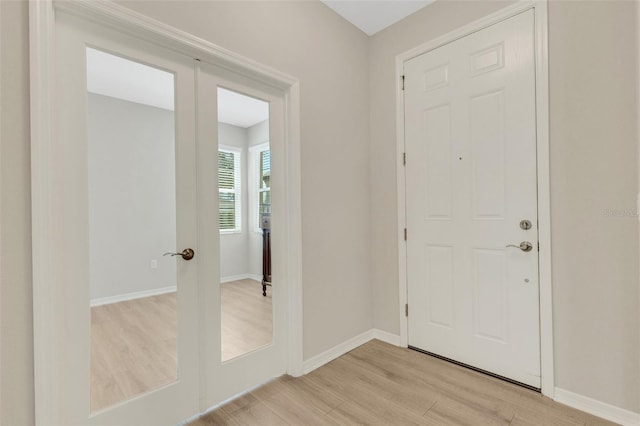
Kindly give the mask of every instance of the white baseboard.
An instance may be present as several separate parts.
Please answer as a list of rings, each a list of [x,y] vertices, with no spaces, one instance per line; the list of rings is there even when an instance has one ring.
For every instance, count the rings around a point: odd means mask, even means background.
[[[400,337],[391,333],[376,329],[371,329],[344,342],[337,345],[332,348],[321,353],[303,362],[303,374],[307,374],[352,350],[374,339],[380,340],[399,347]]]
[[[556,387],[554,391],[554,399],[555,401],[571,407],[599,417],[625,426],[640,425],[640,414],[599,401],[567,390]]]
[[[119,295],[100,298],[90,300],[90,306],[92,307],[115,303],[142,298],[176,292],[177,288],[176,286],[169,286],[165,287],[159,288],[136,292],[133,292]]]
[[[373,339],[373,329],[371,329],[346,341],[339,344],[330,349],[323,352],[303,362],[303,371],[305,375],[352,350]]]
[[[373,338],[377,339],[392,345],[396,346],[400,346],[400,336],[395,334],[390,333],[382,330],[377,329],[373,329]]]
[[[236,275],[224,277],[223,276],[220,280],[221,283],[224,283],[246,279],[251,279],[256,281],[261,282],[263,277],[261,275],[247,274],[238,274],[240,275]]]

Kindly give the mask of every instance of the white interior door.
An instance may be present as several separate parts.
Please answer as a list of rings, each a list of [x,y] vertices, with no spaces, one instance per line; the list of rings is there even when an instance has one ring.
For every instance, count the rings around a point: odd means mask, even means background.
[[[201,260],[200,275],[203,282],[201,304],[202,341],[206,344],[202,359],[202,369],[205,379],[202,397],[201,408],[209,407],[245,390],[286,373],[287,363],[287,295],[285,247],[286,229],[284,112],[284,100],[282,91],[230,72],[223,68],[199,61],[197,68],[198,94],[197,98],[198,134],[198,172],[200,182],[215,182],[212,190],[200,194],[199,225]],[[270,148],[271,269],[272,283],[267,295],[271,300],[270,335],[265,344],[253,345],[255,329],[244,329],[238,339],[248,343],[248,349],[236,356],[229,356],[222,344],[229,344],[230,339],[224,337],[223,329],[228,328],[221,305],[221,270],[225,265],[221,265],[221,238],[229,235],[221,234],[218,220],[220,209],[218,194],[218,150],[223,143],[219,123],[219,107],[224,101],[219,96],[220,88],[250,100],[250,105],[236,104],[241,108],[251,108],[254,102],[268,104],[268,132],[256,140],[262,144],[267,142]],[[249,250],[257,249],[262,257],[262,243],[255,217],[246,219],[241,233],[237,234],[240,238],[258,241],[258,247],[249,246]],[[251,209],[251,198],[258,195],[250,191],[242,208],[250,216],[257,215],[257,209]],[[245,124],[238,124],[233,128],[251,134],[257,126]],[[251,293],[262,300],[262,288],[259,281],[255,281]],[[245,312],[238,320],[242,321],[253,321],[260,313]],[[250,145],[238,150],[245,160],[250,160]],[[259,175],[258,170],[247,170],[246,176],[250,178]],[[249,168],[256,165],[249,161],[243,160],[242,164]],[[244,187],[251,188],[251,184],[245,182]],[[262,272],[261,266],[253,274]],[[223,309],[234,309],[228,305]],[[231,105],[223,105],[228,110]]]
[[[538,268],[534,24],[533,11],[528,11],[405,62],[405,101],[408,299],[409,303],[408,345],[538,388],[540,383],[539,302]]]
[[[48,245],[57,249],[46,257],[56,266],[45,280],[52,290],[45,324],[39,322],[35,345],[44,348],[37,363],[38,424],[154,424],[176,424],[236,394],[287,371],[287,250],[288,244],[285,171],[284,91],[131,36],[88,18],[55,9],[54,98],[54,130],[50,147],[53,179],[45,187],[52,194],[47,219],[55,223]],[[269,299],[270,318],[252,329],[237,327],[235,337],[250,345],[239,354],[225,355],[225,319],[221,277],[221,235],[223,222],[227,223],[229,188],[218,188],[220,156],[218,110],[220,89],[264,105],[268,116],[263,124],[235,129],[236,133],[262,138],[251,150],[256,168],[249,174],[256,182],[255,197],[236,194],[237,213],[254,205],[256,211],[238,236],[260,253],[253,267],[262,269],[262,232],[259,228],[259,211],[271,213],[271,256],[267,292],[257,279],[253,293],[261,303]],[[232,301],[248,313],[242,320],[254,320],[243,299]],[[249,150],[233,148],[225,158],[236,152],[246,157]],[[251,334],[261,328],[260,340]]]
[[[51,418],[38,418],[39,424],[176,424],[198,412],[199,379],[198,302],[198,265],[194,69],[193,60],[101,25],[56,12],[55,97],[56,127],[51,148],[55,166],[51,215],[57,225],[52,236],[59,250],[52,256],[57,267],[54,276],[49,277],[50,285],[55,287],[55,297],[51,302],[54,321],[48,326],[55,350],[50,361],[48,392]],[[196,250],[194,259],[184,256],[162,256],[168,252],[181,252],[186,249]]]

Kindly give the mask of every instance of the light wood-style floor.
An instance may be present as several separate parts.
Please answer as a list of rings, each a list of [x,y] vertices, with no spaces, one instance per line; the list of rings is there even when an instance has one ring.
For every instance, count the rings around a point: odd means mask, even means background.
[[[356,349],[307,375],[299,378],[284,376],[268,383],[195,420],[189,426],[222,425],[351,425],[355,424],[376,425],[428,425],[435,426],[458,425],[502,425],[541,426],[610,425],[613,424],[557,403],[534,392],[408,349],[399,348],[374,340]]]
[[[177,320],[175,292],[162,295],[105,305],[91,308],[91,411],[96,411],[173,382],[177,379],[177,347],[176,340]],[[267,291],[267,297],[263,297],[261,284],[252,280],[241,280],[221,284],[223,361],[270,344],[272,336],[272,308],[270,287]]]
[[[222,361],[228,360],[270,344],[272,340],[273,331],[271,287],[267,287],[267,297],[262,296],[262,285],[255,280],[246,279],[222,284],[221,300],[222,308]]]
[[[105,305],[91,308],[91,410],[96,411],[150,390],[158,388],[176,380],[176,332],[177,322],[175,293],[162,295]]]

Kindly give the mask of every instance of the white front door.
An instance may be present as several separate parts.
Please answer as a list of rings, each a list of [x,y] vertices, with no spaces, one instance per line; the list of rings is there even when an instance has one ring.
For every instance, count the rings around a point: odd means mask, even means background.
[[[533,11],[528,11],[405,62],[405,118],[408,303],[408,341],[410,346],[540,389],[539,293],[538,270],[534,23]]]

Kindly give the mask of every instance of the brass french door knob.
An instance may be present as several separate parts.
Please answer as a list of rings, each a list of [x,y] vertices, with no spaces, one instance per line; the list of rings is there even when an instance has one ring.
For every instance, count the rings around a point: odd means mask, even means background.
[[[193,249],[189,248],[185,248],[182,252],[175,253],[171,252],[164,253],[163,256],[171,255],[172,257],[175,256],[180,256],[185,260],[190,260],[194,257],[195,253]]]

